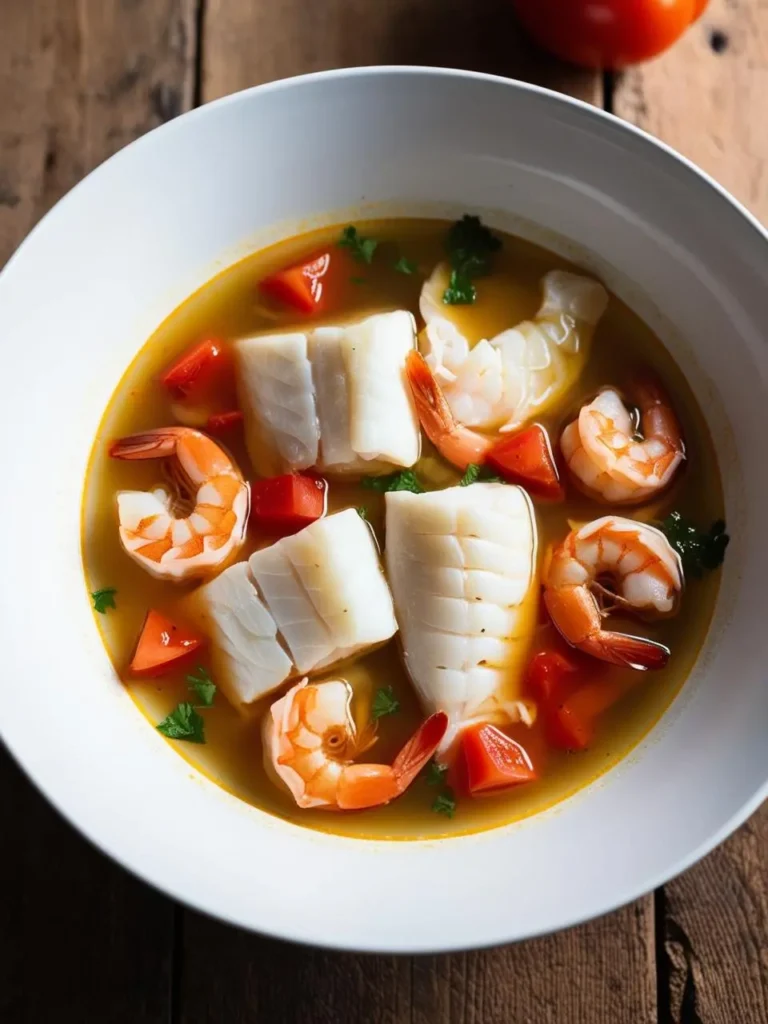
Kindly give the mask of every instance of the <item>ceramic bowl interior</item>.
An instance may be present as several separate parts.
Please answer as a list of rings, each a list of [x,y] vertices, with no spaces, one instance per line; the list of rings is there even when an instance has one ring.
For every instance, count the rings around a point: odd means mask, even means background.
[[[238,924],[288,938],[360,950],[440,950],[504,942],[565,926],[631,899],[692,862],[745,818],[765,794],[768,775],[768,637],[763,621],[768,552],[765,540],[768,464],[763,451],[768,365],[764,334],[768,311],[768,245],[760,228],[712,182],[650,138],[585,105],[503,79],[420,69],[370,69],[311,76],[241,93],[173,121],[127,148],[82,182],[39,225],[0,276],[0,330],[9,369],[0,416],[5,486],[0,535],[0,614],[5,666],[0,682],[0,728],[7,744],[35,782],[74,825],[127,867],[183,901]],[[713,627],[693,674],[663,720],[627,760],[597,783],[551,811],[493,832],[435,842],[376,842],[345,839],[294,827],[235,800],[189,767],[142,719],[113,673],[95,627],[84,586],[80,552],[80,504],[86,461],[102,412],[123,371],[150,332],[186,295],[228,263],[282,234],[362,215],[458,214],[479,210],[489,222],[560,250],[596,272],[657,330],[686,372],[710,423],[723,473],[731,541]]]

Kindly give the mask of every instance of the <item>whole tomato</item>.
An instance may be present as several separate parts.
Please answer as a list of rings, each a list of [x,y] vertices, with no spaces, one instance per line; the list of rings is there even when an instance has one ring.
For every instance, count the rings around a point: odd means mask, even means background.
[[[646,60],[668,49],[702,13],[709,0],[512,0],[524,26],[540,45],[566,61],[592,68],[616,68]]]

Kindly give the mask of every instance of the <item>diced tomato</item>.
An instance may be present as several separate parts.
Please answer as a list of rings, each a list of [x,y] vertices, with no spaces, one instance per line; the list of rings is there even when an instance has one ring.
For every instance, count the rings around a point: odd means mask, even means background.
[[[497,470],[507,480],[525,486],[533,495],[551,500],[562,500],[564,495],[547,431],[539,423],[500,441],[493,447],[487,457],[487,463]]]
[[[631,682],[614,679],[603,679],[607,666],[573,652],[566,655],[555,650],[539,651],[530,661],[527,671],[527,688],[538,704],[548,742],[553,746],[563,749],[580,750],[590,745],[594,738],[596,719],[627,692]]]
[[[473,795],[533,781],[537,777],[532,763],[525,749],[495,726],[487,723],[479,723],[464,730],[461,735],[461,747],[466,769],[466,780],[469,793]]]
[[[225,412],[216,413],[209,416],[206,422],[205,430],[210,433],[217,434],[226,433],[238,427],[243,421],[243,413],[239,409]]]
[[[177,667],[204,643],[203,639],[188,629],[175,623],[152,608],[146,616],[129,669],[132,674],[144,676],[159,676]]]
[[[290,474],[256,481],[251,487],[251,521],[258,527],[285,535],[296,532],[324,515],[326,504],[327,483],[322,478],[298,474]]]
[[[201,342],[187,351],[162,374],[160,380],[174,401],[193,400],[205,395],[219,384],[229,384],[233,377],[232,361],[228,350],[218,341],[210,339]]]
[[[305,314],[316,313],[324,301],[329,275],[341,258],[337,253],[326,251],[275,273],[261,281],[260,286],[261,290],[272,298]]]

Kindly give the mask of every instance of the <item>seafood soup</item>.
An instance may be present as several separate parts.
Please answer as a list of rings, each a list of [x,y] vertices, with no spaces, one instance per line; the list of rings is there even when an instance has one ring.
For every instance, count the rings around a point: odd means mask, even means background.
[[[94,444],[83,502],[83,556],[95,616],[116,670],[145,718],[188,761],[233,794],[264,811],[306,826],[358,837],[424,838],[480,831],[536,813],[588,784],[628,754],[667,708],[694,665],[712,616],[727,539],[719,474],[707,427],[683,374],[651,330],[593,275],[526,241],[491,230],[473,215],[455,222],[395,218],[330,228],[284,241],[225,270],[174,311],[143,347],[114,393]]]

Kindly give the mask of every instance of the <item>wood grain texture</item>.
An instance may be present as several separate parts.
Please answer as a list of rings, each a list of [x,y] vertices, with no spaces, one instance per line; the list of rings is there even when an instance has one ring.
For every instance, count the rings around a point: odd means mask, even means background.
[[[768,130],[766,126],[766,99],[768,95],[768,0],[713,0],[702,18],[671,51],[651,63],[622,74],[614,94],[614,112],[663,139],[710,173],[764,221],[768,223]]]
[[[453,67],[506,75],[564,91],[595,103],[602,103],[601,76],[566,67],[539,51],[519,30],[509,0],[295,0],[282,0],[278,5],[268,0],[205,0],[202,93],[204,101],[266,81],[329,68],[376,64],[403,64]]]
[[[90,169],[132,139],[191,105],[194,79],[194,10],[189,0],[0,0],[0,267],[40,216]],[[0,1020],[5,1024],[91,1024],[168,1024],[171,1000],[174,905],[132,878],[79,837],[36,792],[5,752],[0,749],[0,803],[4,820],[0,835],[0,869],[4,883],[0,907]]]
[[[195,79],[195,0],[0,0],[0,266],[15,246],[55,201],[95,166],[133,139],[191,106]]]
[[[556,936],[497,950],[445,956],[400,958],[329,953],[287,945],[237,931],[195,914],[187,913],[181,976],[179,1024],[217,1024],[226,1020],[244,1024],[448,1024],[653,1024],[656,1020],[652,910],[646,900],[606,918]]]

